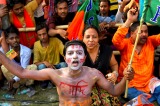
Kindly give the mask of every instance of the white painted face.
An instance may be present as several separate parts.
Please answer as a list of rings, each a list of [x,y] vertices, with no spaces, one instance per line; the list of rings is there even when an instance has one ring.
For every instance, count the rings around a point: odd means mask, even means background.
[[[85,55],[83,47],[79,45],[71,45],[70,47],[69,45],[66,51],[66,56],[65,57],[66,63],[67,63],[69,68],[72,70],[79,70],[83,64],[85,60]]]

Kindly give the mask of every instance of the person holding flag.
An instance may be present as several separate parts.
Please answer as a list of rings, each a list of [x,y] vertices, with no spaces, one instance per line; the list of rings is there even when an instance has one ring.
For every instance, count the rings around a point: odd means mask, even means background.
[[[160,80],[156,77],[153,75],[154,67],[154,50],[159,44],[160,46],[160,34],[153,36],[149,36],[148,33],[148,27],[146,23],[144,21],[141,26],[139,21],[136,21],[138,17],[138,12],[135,8],[131,8],[128,12],[127,15],[127,19],[123,25],[119,27],[114,36],[113,37],[112,41],[116,48],[120,51],[121,55],[121,60],[119,70],[119,74],[118,81],[120,81],[123,76],[122,74],[124,69],[128,64],[130,60],[132,52],[133,49],[135,45],[134,44],[136,39],[137,33],[140,35],[134,52],[133,60],[131,65],[134,69],[135,73],[134,79],[133,80],[129,82],[128,88],[128,92],[127,96],[130,100],[134,98],[143,93],[150,93],[151,91],[151,98],[149,98],[149,101],[152,102],[156,100],[160,106]],[[130,34],[130,38],[125,38],[125,37],[128,32],[128,30]],[[138,32],[138,28],[140,27],[141,28],[139,34]]]

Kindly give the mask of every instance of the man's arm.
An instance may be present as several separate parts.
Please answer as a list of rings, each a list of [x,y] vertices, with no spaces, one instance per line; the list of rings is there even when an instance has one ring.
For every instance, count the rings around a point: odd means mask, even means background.
[[[48,34],[51,36],[55,36],[55,35],[59,34],[62,38],[67,39],[67,31],[63,29],[56,29],[56,24],[55,23],[57,22],[55,22],[58,17],[57,18],[57,14],[53,14],[49,19],[48,26],[49,26],[49,30]]]
[[[30,2],[26,5],[25,4],[25,8],[28,10],[26,11],[30,11],[28,12],[34,14],[34,12],[42,2],[44,0],[34,0]]]
[[[7,6],[2,6],[4,7],[0,7],[0,18],[1,18],[7,14],[8,14],[8,11]]]
[[[49,76],[53,75],[52,77],[55,75],[50,73],[54,73],[56,72],[52,70],[54,69],[45,69],[40,71],[36,70],[29,71],[29,70],[23,68],[19,65],[12,61],[8,58],[1,52],[0,53],[0,62],[12,73],[17,76],[21,78],[25,78],[37,80],[49,80],[52,78]]]
[[[125,37],[127,34],[130,26],[133,22],[137,20],[138,14],[137,10],[136,10],[132,8],[132,9],[129,10],[127,14],[127,18],[128,17],[125,23],[121,26],[120,26],[114,35],[112,41],[114,45],[118,50],[122,50],[124,48],[125,44],[124,41],[125,43]]]
[[[115,18],[115,22],[119,23],[123,23],[123,19],[122,19],[124,11],[123,11],[125,7],[130,1],[131,0],[123,0],[120,6],[120,7],[117,12]]]
[[[38,5],[40,5],[41,4],[43,0],[36,0]]]
[[[1,45],[4,52],[5,53],[7,53],[9,51],[9,47],[6,41],[5,35],[3,31],[1,34],[2,39],[1,44]]]
[[[124,92],[126,83],[126,80],[130,80],[133,79],[134,75],[133,69],[132,71],[127,68],[126,68],[123,73],[124,73],[124,77],[118,84],[114,85],[108,81],[107,80],[101,73],[100,75],[100,71],[98,75],[97,73],[98,79],[97,83],[98,85],[99,86],[103,89],[105,90],[110,94],[114,96],[118,96],[122,94]]]
[[[63,29],[56,29],[50,28],[48,33],[50,36],[54,36],[58,34],[62,37],[62,38],[67,39],[67,31]]]

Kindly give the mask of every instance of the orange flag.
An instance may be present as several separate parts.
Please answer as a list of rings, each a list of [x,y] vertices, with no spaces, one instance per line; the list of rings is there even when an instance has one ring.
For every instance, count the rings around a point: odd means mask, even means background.
[[[0,0],[0,4],[5,4],[6,6],[6,0]]]
[[[67,30],[68,34],[68,39],[71,40],[82,40],[82,33],[85,25],[93,25],[98,26],[98,21],[96,12],[96,8],[94,4],[93,0],[85,0],[85,2],[83,4],[77,12],[73,20],[69,26]]]

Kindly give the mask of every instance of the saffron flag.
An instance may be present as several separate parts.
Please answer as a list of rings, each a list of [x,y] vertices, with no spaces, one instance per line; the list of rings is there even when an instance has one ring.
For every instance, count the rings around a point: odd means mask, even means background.
[[[0,4],[6,4],[6,0],[0,0]]]
[[[144,19],[144,21],[150,23],[150,24],[159,25],[160,27],[160,0],[140,0],[140,16],[141,18],[143,14],[145,14]],[[142,11],[145,10],[147,11]],[[145,9],[146,8],[148,9]]]
[[[143,93],[138,96],[134,98],[128,102],[123,105],[124,106],[154,106],[154,104],[153,104],[147,99],[151,97],[151,95],[149,94]]]
[[[97,17],[96,10],[93,0],[85,0],[85,1],[78,11],[77,12],[73,20],[69,26],[67,30],[68,34],[68,39],[70,40],[74,40],[79,39],[77,40],[82,40],[82,33],[84,29],[84,26],[87,25],[93,25],[98,26],[98,21]]]

